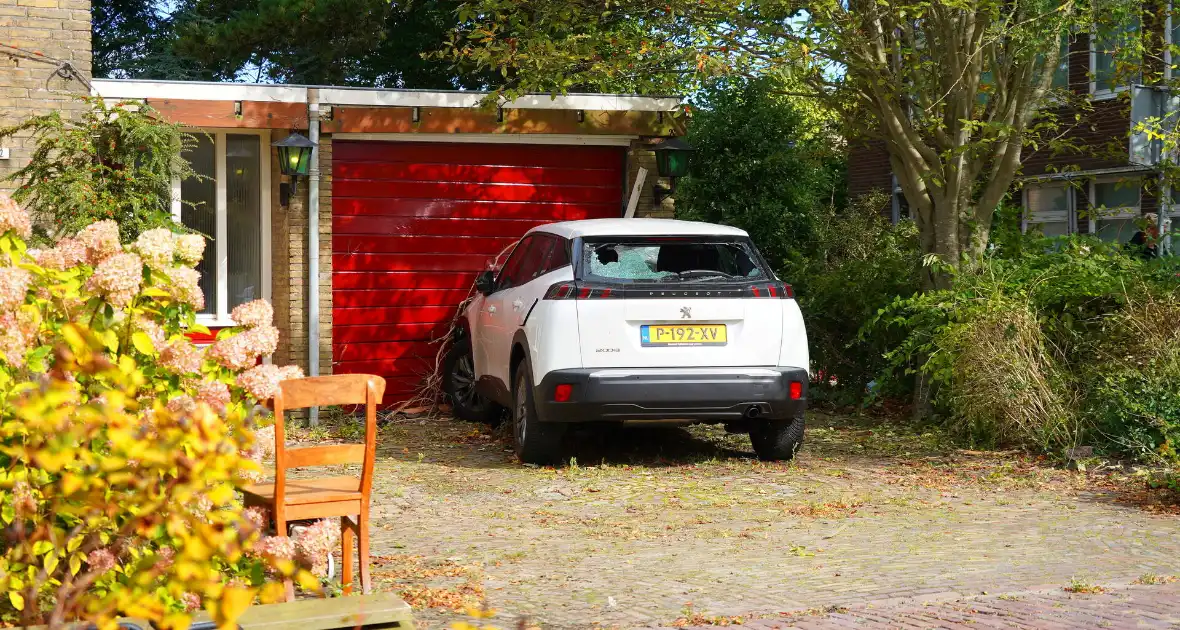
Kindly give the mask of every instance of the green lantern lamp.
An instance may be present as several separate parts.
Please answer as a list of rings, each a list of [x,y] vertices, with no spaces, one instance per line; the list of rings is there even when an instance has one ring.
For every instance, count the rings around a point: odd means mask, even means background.
[[[653,149],[656,158],[657,170],[660,177],[668,178],[670,182],[669,188],[659,184],[653,186],[655,201],[658,205],[666,198],[675,194],[677,178],[687,175],[689,171],[690,157],[693,147],[680,138],[676,137],[665,140]]]
[[[297,182],[300,177],[306,177],[309,173],[312,153],[316,144],[301,134],[293,132],[282,140],[271,143],[277,150],[280,169],[281,173],[290,177],[290,194],[295,194],[297,190]]]

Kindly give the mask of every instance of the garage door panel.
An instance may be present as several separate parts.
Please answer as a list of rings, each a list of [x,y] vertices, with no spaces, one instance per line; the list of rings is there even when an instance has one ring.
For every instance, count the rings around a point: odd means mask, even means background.
[[[371,343],[357,343],[334,345],[333,351],[334,361],[339,362],[385,360],[406,357],[426,358],[433,361],[440,349],[442,343],[416,342],[373,342]]]
[[[403,306],[381,307],[351,308],[337,308],[334,312],[333,321],[334,325],[420,323],[430,323],[445,320],[452,317],[456,310],[455,305],[443,305],[439,306]]]
[[[623,170],[622,150],[618,147],[576,147],[556,145],[497,145],[463,144],[336,141],[333,145],[333,171],[349,162],[364,162],[446,164],[555,167],[560,168],[575,166],[586,168],[612,169]]]
[[[542,203],[475,200],[432,200],[387,198],[381,199],[336,197],[333,201],[333,215],[338,216],[371,216],[460,219],[466,218],[521,219],[552,221],[563,221],[594,218],[617,215],[621,202],[604,204],[551,202]]]
[[[423,289],[415,288],[374,291],[366,290],[335,290],[333,296],[333,306],[338,309],[368,307],[415,306],[449,306],[453,307],[463,301],[470,293],[469,286],[461,289]]]
[[[519,237],[533,227],[547,223],[552,221],[522,220],[463,219],[417,219],[409,217],[351,217],[343,216],[333,218],[333,231],[348,234],[399,235],[449,236]]]
[[[472,237],[456,238],[452,236],[431,236],[409,235],[405,236],[333,235],[333,252],[339,254],[351,254],[359,252],[367,252],[371,254],[401,253],[406,254],[424,253],[433,254],[443,251],[450,251],[455,254],[481,254],[486,256],[497,254],[518,241],[516,237]]]
[[[339,179],[393,182],[477,182],[500,184],[565,185],[616,187],[621,176],[620,169],[564,168],[438,164],[357,162],[339,164],[333,171],[334,178]]]
[[[364,180],[349,180],[339,179],[334,182],[334,193],[343,197],[362,198],[387,198],[396,194],[397,198],[465,200],[487,200],[533,202],[560,202],[617,203],[621,201],[617,186],[545,186],[526,184],[502,184],[478,182],[388,182]]]
[[[472,284],[474,274],[400,272],[334,272],[333,277],[333,290],[362,289],[380,291],[391,289],[468,289]]]
[[[349,343],[383,341],[432,341],[444,337],[450,329],[450,320],[424,323],[404,323],[373,325],[357,325],[333,326],[333,343]]]
[[[337,254],[333,256],[333,267],[342,271],[447,271],[468,272],[474,274],[486,268],[490,258],[489,254],[457,254],[441,257],[436,253],[383,253],[379,254]]]
[[[390,383],[385,403],[408,399],[433,368],[442,340],[448,335],[459,303],[469,296],[476,274],[533,227],[557,221],[620,216],[623,202],[623,151],[616,147],[530,146],[338,141],[333,146],[333,368],[336,373],[371,373],[385,376]]]

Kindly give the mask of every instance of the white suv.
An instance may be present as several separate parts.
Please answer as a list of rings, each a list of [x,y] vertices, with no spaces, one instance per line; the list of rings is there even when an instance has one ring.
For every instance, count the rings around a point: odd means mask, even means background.
[[[476,281],[478,293],[464,309],[444,370],[444,387],[459,417],[470,420],[496,422],[504,406],[510,409],[515,450],[522,462],[547,463],[559,459],[563,432],[571,423],[624,422],[684,424],[722,422],[732,432],[749,432],[758,457],[769,460],[791,458],[802,443],[808,381],[808,349],[804,323],[790,287],[776,278],[743,230],[702,223],[655,219],[605,219],[555,223],[534,228],[520,240],[500,270],[483,272]]]

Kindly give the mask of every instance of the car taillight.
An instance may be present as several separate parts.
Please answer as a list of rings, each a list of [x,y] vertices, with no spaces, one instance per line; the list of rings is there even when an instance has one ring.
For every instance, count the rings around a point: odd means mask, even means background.
[[[610,287],[597,287],[571,282],[562,282],[551,285],[543,298],[549,300],[557,300],[574,299],[578,300],[595,299],[607,299],[621,297],[621,293]]]
[[[763,285],[757,285],[751,288],[751,296],[759,298],[769,298],[792,299],[794,296],[793,288],[789,284],[781,283],[771,283]]]
[[[789,393],[790,399],[794,400],[798,400],[802,398],[803,387],[803,383],[799,381],[792,381],[789,385]]]
[[[572,395],[572,384],[559,384],[555,387],[554,396],[554,402],[568,402]]]

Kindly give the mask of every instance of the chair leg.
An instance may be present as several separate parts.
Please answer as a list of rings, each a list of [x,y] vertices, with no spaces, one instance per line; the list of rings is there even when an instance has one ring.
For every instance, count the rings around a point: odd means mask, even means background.
[[[353,589],[354,569],[354,544],[355,526],[352,522],[351,518],[344,515],[341,519],[342,561],[342,583],[344,595],[350,595]]]
[[[285,517],[281,510],[275,509],[275,516],[276,536],[288,536],[287,525]],[[295,600],[295,594],[293,580],[287,577],[283,582],[285,591],[286,601],[291,602]]]
[[[359,516],[358,531],[359,547],[358,551],[362,589],[362,594],[371,594],[372,586],[370,568],[369,545],[370,541],[369,520],[369,511],[367,505],[362,505],[362,512]]]

